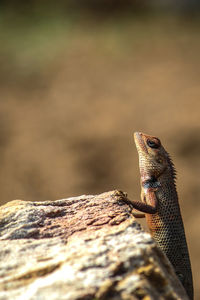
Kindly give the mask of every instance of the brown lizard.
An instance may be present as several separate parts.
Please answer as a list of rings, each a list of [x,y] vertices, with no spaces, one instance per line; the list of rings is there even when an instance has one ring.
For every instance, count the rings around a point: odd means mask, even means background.
[[[135,214],[136,217],[145,217],[152,236],[166,255],[173,266],[190,299],[193,299],[193,285],[191,267],[187,244],[185,234],[183,223],[179,206],[175,182],[176,176],[174,165],[169,155],[164,148],[158,138],[138,132],[134,133],[134,138],[139,157],[139,163],[141,178],[141,201],[131,201],[134,208],[146,214]]]

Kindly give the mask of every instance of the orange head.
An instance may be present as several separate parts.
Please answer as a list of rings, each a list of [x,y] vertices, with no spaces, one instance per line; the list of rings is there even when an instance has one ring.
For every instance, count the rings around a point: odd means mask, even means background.
[[[173,165],[168,154],[165,150],[160,141],[157,137],[152,136],[139,132],[135,132],[134,134],[134,138],[139,157],[139,164],[142,182],[143,181],[153,178],[157,179],[160,176],[167,170],[172,173],[173,178],[175,176],[175,172],[173,166]]]

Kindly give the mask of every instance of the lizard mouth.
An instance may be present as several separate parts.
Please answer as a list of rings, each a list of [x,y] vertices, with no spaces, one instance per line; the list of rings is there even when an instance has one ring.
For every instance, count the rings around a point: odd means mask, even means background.
[[[143,134],[140,132],[135,132],[134,135],[134,139],[136,146],[136,147],[138,151],[139,152],[144,151],[142,152],[148,153],[148,151],[143,139]]]

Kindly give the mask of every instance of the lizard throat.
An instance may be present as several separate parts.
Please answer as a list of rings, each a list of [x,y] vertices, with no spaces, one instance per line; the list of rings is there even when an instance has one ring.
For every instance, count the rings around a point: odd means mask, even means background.
[[[160,182],[158,181],[156,177],[152,176],[152,177],[142,182],[142,186],[146,189],[150,188],[154,188],[156,189],[161,186]]]

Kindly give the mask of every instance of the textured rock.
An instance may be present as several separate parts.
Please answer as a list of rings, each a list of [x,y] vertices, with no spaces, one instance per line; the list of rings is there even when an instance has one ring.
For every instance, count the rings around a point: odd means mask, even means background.
[[[158,248],[148,233],[143,232],[131,213],[132,208],[123,192],[114,191],[94,196],[82,196],[54,201],[36,202],[28,202],[17,200],[11,202],[1,207],[0,214],[0,299],[28,299],[48,300],[55,299],[65,300],[82,299],[122,299],[126,300],[139,299],[188,299],[171,266],[166,258]]]

